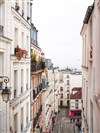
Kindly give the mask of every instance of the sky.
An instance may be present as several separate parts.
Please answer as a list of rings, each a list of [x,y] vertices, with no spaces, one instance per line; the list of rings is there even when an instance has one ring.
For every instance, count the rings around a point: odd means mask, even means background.
[[[83,20],[85,16],[88,5],[89,6],[93,4],[94,0],[34,0],[33,3],[32,17],[32,21],[35,27],[37,28],[38,32],[38,43],[42,50],[45,54],[45,58],[47,58],[51,59],[54,65],[55,66],[59,66],[59,68],[64,68],[68,67],[75,68],[81,68],[82,60],[82,38],[80,34],[81,29],[83,24]]]

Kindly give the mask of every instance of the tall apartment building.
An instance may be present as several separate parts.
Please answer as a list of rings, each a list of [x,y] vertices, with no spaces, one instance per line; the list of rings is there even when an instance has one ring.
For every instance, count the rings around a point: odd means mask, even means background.
[[[59,99],[60,97],[59,102],[59,106],[61,107],[65,107],[69,106],[70,92],[70,82],[69,75],[64,71],[60,71],[59,74],[59,97],[60,95]]]
[[[1,64],[0,71],[0,76],[8,76],[10,80],[8,86],[11,87],[11,100],[7,103],[5,104],[2,100],[0,95],[0,111],[1,109],[0,116],[1,114],[0,121],[1,125],[0,130],[0,132],[7,132],[5,133],[14,132],[14,133],[21,132],[25,132],[29,133],[31,129],[30,114],[30,4],[30,0],[26,0],[20,1],[21,0],[15,1],[17,0],[10,1],[6,0],[2,0],[1,2],[0,0],[0,66]],[[3,83],[1,82],[0,82],[1,85]],[[3,86],[5,85],[4,83]]]
[[[42,120],[42,87],[43,89],[42,82],[42,74],[45,68],[44,55],[44,54],[38,44],[38,32],[36,28],[32,23],[31,26],[31,87],[32,85],[31,90],[31,109],[32,115],[31,113],[32,117],[32,132],[36,133],[37,131],[42,132],[43,125]]]
[[[42,96],[42,103],[43,109],[42,113],[43,129],[43,133],[45,132],[49,132],[53,127],[54,125],[54,121],[55,117],[54,117],[58,112],[58,98],[59,94],[58,96],[59,81],[59,74],[58,67],[54,67],[53,69],[52,64],[51,62],[48,66],[47,64],[48,79],[48,83],[46,87],[44,89],[43,87]]]
[[[99,71],[100,67],[100,0],[95,0],[93,4],[90,6],[88,6],[86,13],[84,18],[83,25],[81,32],[82,40],[83,40],[82,45],[82,83],[83,93],[82,91],[83,99],[83,132],[86,133],[99,133],[100,131],[100,69]]]
[[[59,95],[60,93],[59,106],[62,107],[70,107],[70,96],[72,92],[72,89],[75,87],[82,87],[82,75],[80,71],[67,71],[63,70],[59,72],[59,76],[60,74],[59,79]]]

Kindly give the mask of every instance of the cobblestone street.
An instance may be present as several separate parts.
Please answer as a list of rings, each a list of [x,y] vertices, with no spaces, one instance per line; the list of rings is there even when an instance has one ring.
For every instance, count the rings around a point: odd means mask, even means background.
[[[52,133],[74,133],[74,124],[72,123],[70,123],[68,111],[68,109],[64,108],[65,109],[61,109],[59,114],[58,114],[56,118],[56,122],[53,130]]]

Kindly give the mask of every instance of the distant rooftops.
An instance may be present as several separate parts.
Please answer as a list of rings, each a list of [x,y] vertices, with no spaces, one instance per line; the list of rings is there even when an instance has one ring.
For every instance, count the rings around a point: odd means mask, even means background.
[[[77,75],[82,75],[82,71],[81,70],[66,68],[68,69],[64,69],[60,70],[61,72],[70,74]]]

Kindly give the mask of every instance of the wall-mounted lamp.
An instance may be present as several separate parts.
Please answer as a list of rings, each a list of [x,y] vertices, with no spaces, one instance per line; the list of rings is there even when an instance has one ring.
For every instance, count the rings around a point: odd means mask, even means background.
[[[0,76],[0,78],[2,78],[5,83],[6,84],[4,90],[3,88],[1,93],[3,101],[7,102],[6,103],[10,100],[11,94],[11,92],[7,85],[7,83],[11,80],[6,76]]]

